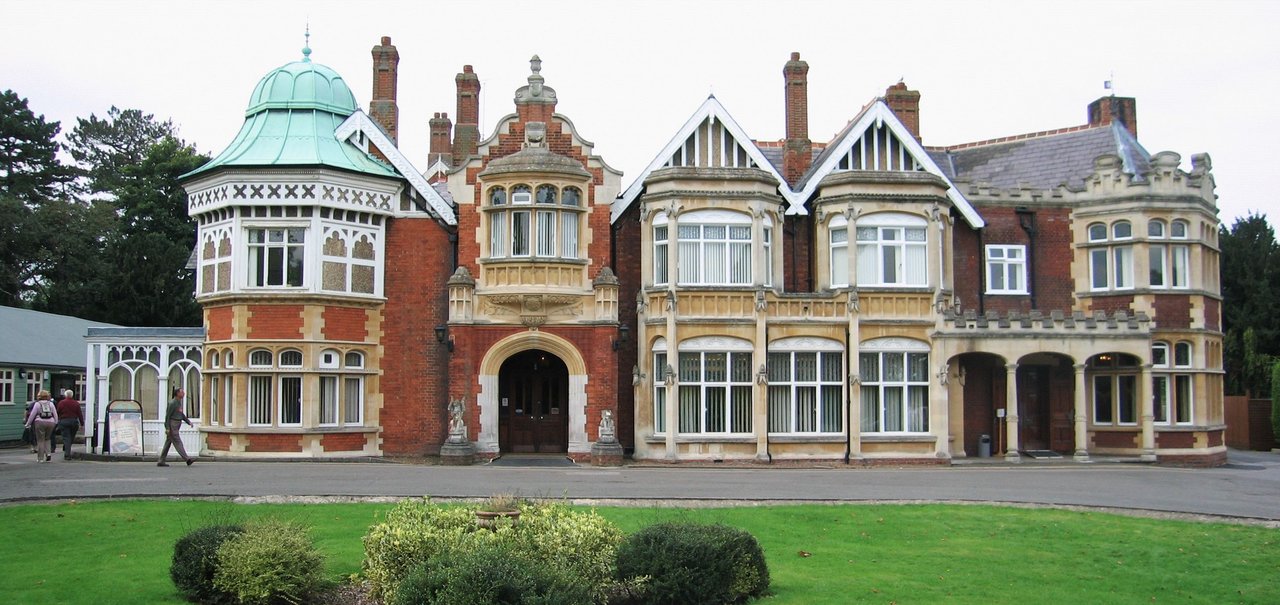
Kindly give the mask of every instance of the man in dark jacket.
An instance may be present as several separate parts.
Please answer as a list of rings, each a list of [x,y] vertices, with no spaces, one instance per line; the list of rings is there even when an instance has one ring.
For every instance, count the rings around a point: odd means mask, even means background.
[[[59,420],[57,428],[63,439],[63,448],[64,460],[69,459],[75,437],[84,421],[83,415],[79,401],[74,398],[74,392],[69,389],[64,391],[64,396],[57,404],[57,411]]]
[[[185,396],[185,391],[179,387],[173,391],[173,397],[168,403],[164,417],[166,432],[166,438],[159,456],[158,466],[165,467],[169,466],[166,461],[169,449],[172,445],[185,461],[186,465],[190,466],[196,460],[188,455],[182,442],[180,434],[181,424],[185,422],[188,426],[193,425],[183,409],[183,400]]]

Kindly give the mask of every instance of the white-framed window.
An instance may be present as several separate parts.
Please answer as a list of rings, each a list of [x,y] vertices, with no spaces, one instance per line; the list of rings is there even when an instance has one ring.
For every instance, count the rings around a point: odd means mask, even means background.
[[[666,285],[668,281],[668,226],[665,214],[660,214],[655,220],[653,228],[653,277],[655,285]]]
[[[857,244],[857,282],[859,286],[878,286],[919,287],[928,285],[927,252],[927,223],[924,218],[905,214],[878,214],[868,216],[857,223],[855,240]]]
[[[832,287],[848,287],[849,247],[848,222],[844,216],[836,216],[829,225],[829,248],[830,282]]]
[[[319,415],[321,425],[332,426],[361,426],[363,421],[364,381],[363,375],[335,374],[333,375],[320,375],[319,380],[320,406]],[[363,370],[364,362],[363,354],[356,352],[348,352],[343,357],[346,370]]]
[[[528,185],[513,185],[509,205],[506,190],[502,187],[493,187],[488,190],[488,203],[486,208],[489,231],[489,258],[543,258],[580,259],[581,190],[572,186],[559,189],[555,186],[543,184],[533,188]],[[528,208],[536,202],[535,209]]]
[[[234,353],[231,349],[227,349],[223,356],[224,363],[223,367],[229,369],[235,367],[234,360]]]
[[[26,387],[27,402],[31,402],[36,401],[40,390],[43,388],[42,376],[42,372],[36,371],[28,371],[23,373]]]
[[[924,433],[929,431],[929,349],[927,344],[903,339],[889,338],[869,341],[860,346],[859,361],[861,431],[868,434],[887,433]]]
[[[752,250],[751,219],[747,214],[718,210],[702,210],[688,213],[680,216],[677,229],[678,245],[678,284],[683,285],[748,285],[752,283]]]
[[[248,425],[253,426],[269,426],[273,424],[274,381],[272,375],[250,375],[249,380],[249,410]]]
[[[302,377],[297,375],[284,375],[279,378],[280,391],[279,396],[279,426],[301,426],[302,396]]]
[[[1158,242],[1166,237],[1165,222],[1158,220],[1153,220],[1148,223],[1149,253],[1149,286],[1154,289],[1184,289],[1189,287],[1189,246],[1182,244]],[[1170,224],[1167,233],[1170,239],[1185,239],[1187,234],[1187,223],[1177,219]]]
[[[272,367],[273,363],[273,355],[270,350],[262,349],[258,349],[250,352],[249,357],[249,368],[263,368]]]
[[[229,427],[233,422],[233,406],[235,391],[235,379],[234,375],[223,375],[223,394],[221,399],[223,408],[222,422]]]
[[[772,224],[772,219],[766,216],[764,220],[764,225],[762,233],[762,241],[764,256],[764,286],[773,286],[773,268],[772,245],[772,235],[773,231]]]
[[[1189,232],[1189,222],[1182,220],[1176,220],[1171,222],[1170,227],[1170,239],[1187,239]]]
[[[1092,223],[1087,228],[1087,236],[1090,247],[1088,251],[1090,276],[1090,289],[1094,291],[1115,290],[1128,290],[1134,288],[1133,249],[1131,242],[1133,238],[1132,224],[1128,221],[1122,220],[1113,223],[1109,226],[1103,223]]]
[[[10,405],[14,404],[14,395],[15,373],[13,369],[0,369],[0,405]]]
[[[1153,370],[1152,377],[1153,421],[1158,424],[1179,425],[1191,424],[1193,420],[1192,376],[1188,373],[1178,373],[1178,369],[1186,369],[1191,367],[1191,344],[1187,342],[1179,342],[1174,345],[1171,359],[1169,343],[1157,342],[1152,346],[1152,360]]]
[[[752,346],[748,341],[733,338],[699,337],[683,342],[677,354],[677,432],[681,434],[748,434],[752,432],[752,372],[751,368]]]
[[[985,245],[987,272],[987,294],[1028,294],[1026,246],[1022,245]]]
[[[802,338],[787,338],[771,344],[767,362],[768,390],[768,429],[771,434],[841,434],[844,430],[844,387],[843,346],[836,341]]]
[[[212,374],[208,376],[209,390],[209,421],[210,425],[218,425],[222,424],[224,395],[222,388],[223,375]]]
[[[672,378],[673,368],[670,367],[664,339],[659,339],[654,346],[654,364],[653,369],[654,381],[654,426],[655,434],[665,434],[667,430],[666,407],[668,387],[667,382]]]
[[[289,349],[279,352],[279,366],[285,368],[300,368],[303,364],[303,356],[300,350],[293,349]]]
[[[1114,425],[1129,426],[1137,424],[1137,407],[1138,359],[1127,354],[1105,353],[1090,357],[1087,366],[1092,375],[1093,423],[1099,425]]]
[[[248,287],[275,288],[303,287],[304,283],[306,227],[249,227],[247,231],[248,261]]]

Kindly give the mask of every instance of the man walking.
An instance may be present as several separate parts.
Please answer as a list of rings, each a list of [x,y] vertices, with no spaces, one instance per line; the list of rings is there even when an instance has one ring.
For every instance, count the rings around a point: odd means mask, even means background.
[[[79,401],[74,398],[74,392],[67,388],[63,393],[63,397],[56,405],[59,420],[57,427],[63,439],[63,460],[69,460],[73,442],[83,422],[83,415]]]
[[[186,392],[181,387],[173,390],[173,397],[168,403],[165,415],[166,438],[160,454],[157,466],[168,467],[166,460],[171,444],[185,461],[186,465],[190,466],[195,460],[187,454],[181,439],[180,432],[181,423],[185,422],[189,426],[193,426],[183,409],[183,400]]]

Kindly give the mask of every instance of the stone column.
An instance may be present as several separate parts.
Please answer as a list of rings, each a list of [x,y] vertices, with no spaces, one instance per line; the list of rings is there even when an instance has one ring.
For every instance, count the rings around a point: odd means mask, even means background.
[[[1007,371],[1006,390],[1006,448],[1005,459],[1010,462],[1020,462],[1019,445],[1019,432],[1017,390],[1017,363],[1010,363],[1005,366]]]
[[[1088,445],[1088,436],[1087,429],[1088,425],[1087,386],[1085,372],[1086,364],[1077,364],[1073,366],[1075,383],[1074,404],[1074,434],[1075,446],[1074,459],[1079,462],[1089,462]]]
[[[1135,395],[1139,400],[1141,415],[1141,445],[1142,449],[1141,460],[1154,463],[1157,459],[1155,452],[1154,419],[1154,404],[1150,393],[1151,375],[1152,364],[1142,364]]]

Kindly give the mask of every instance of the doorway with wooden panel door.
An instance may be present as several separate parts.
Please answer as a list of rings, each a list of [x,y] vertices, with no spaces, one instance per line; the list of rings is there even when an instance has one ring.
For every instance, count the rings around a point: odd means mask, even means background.
[[[499,427],[499,447],[502,452],[525,453],[565,453],[568,448],[568,369],[563,360],[548,351],[534,349],[516,353],[506,360],[500,368],[498,381]]]

